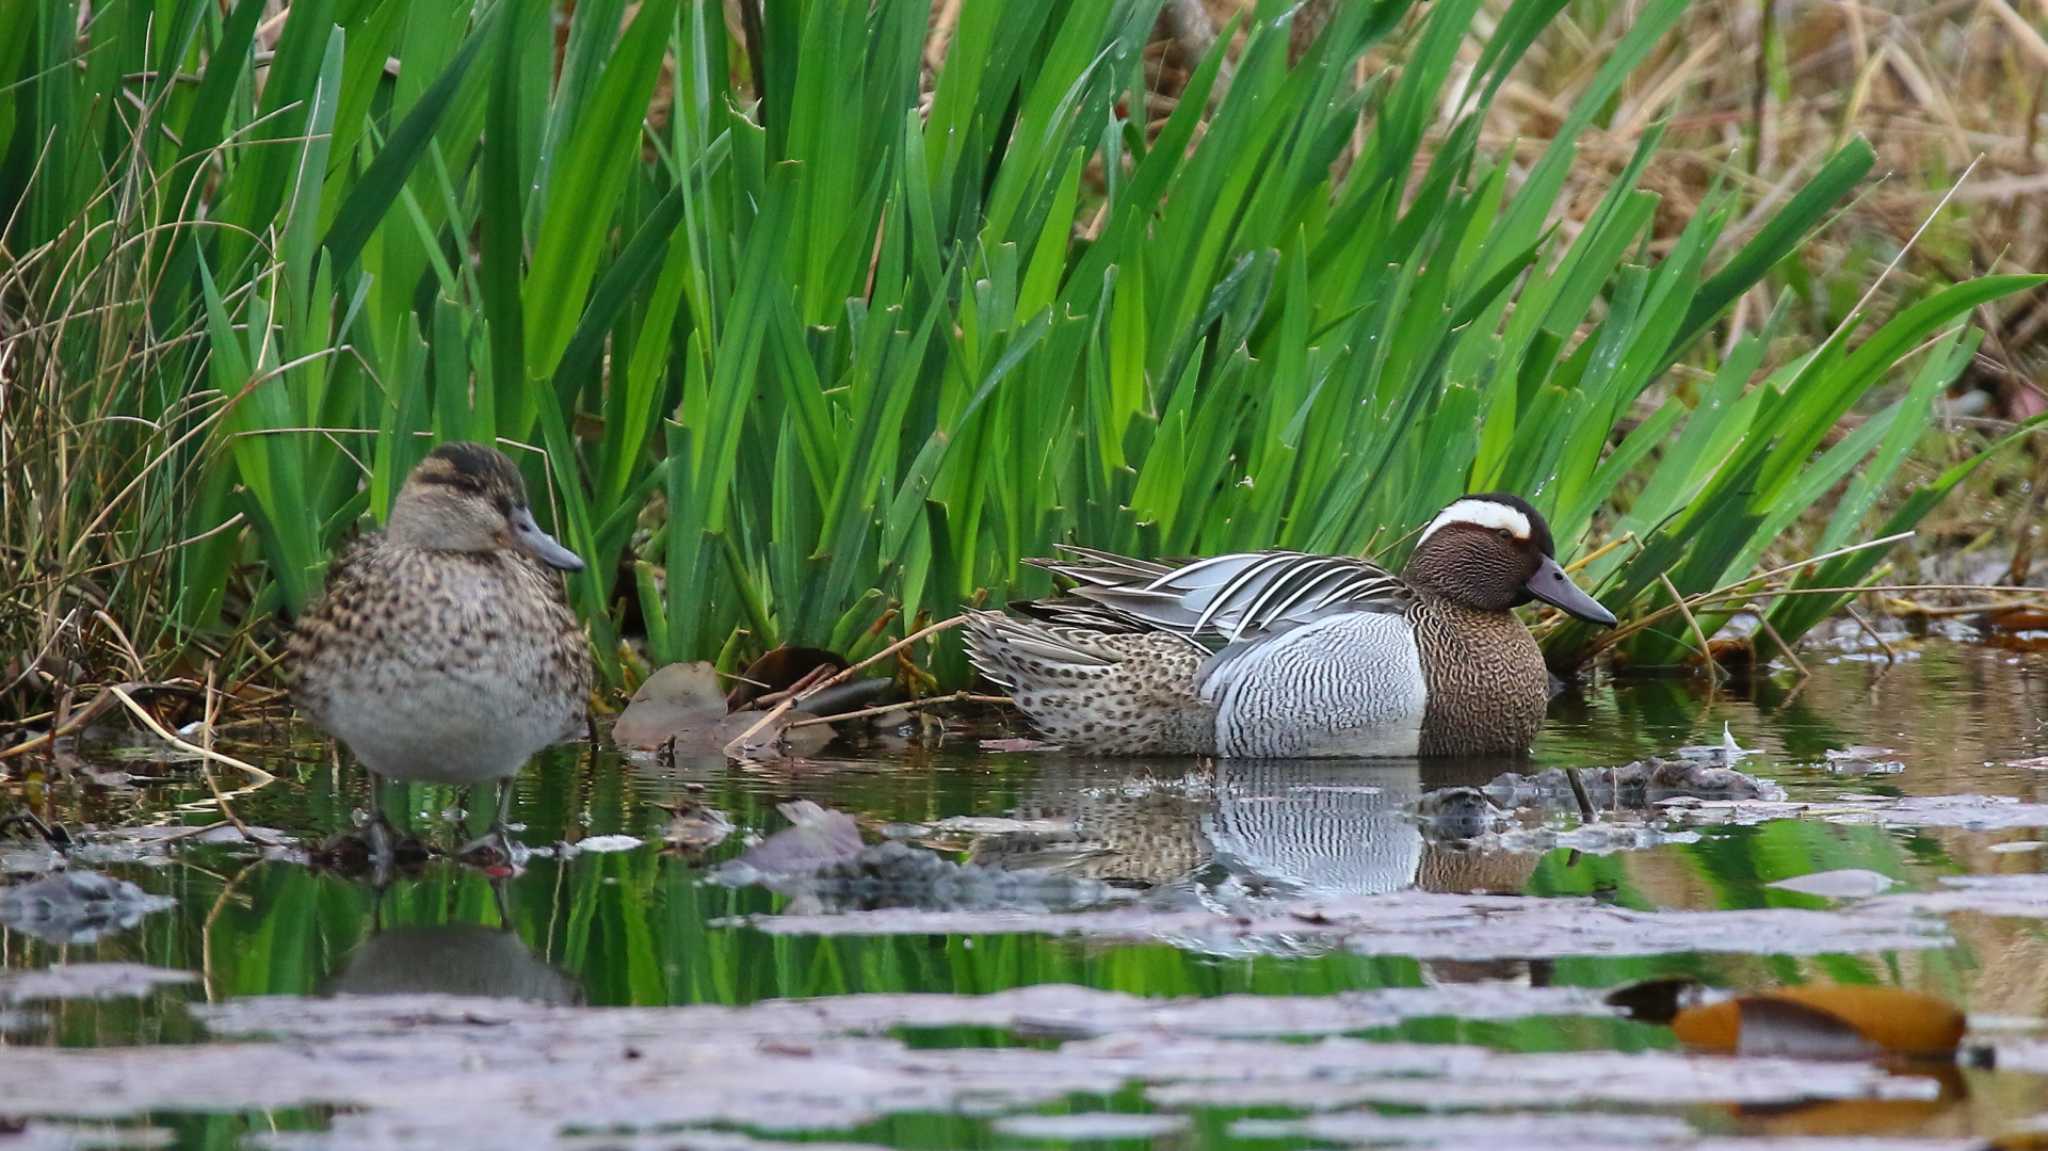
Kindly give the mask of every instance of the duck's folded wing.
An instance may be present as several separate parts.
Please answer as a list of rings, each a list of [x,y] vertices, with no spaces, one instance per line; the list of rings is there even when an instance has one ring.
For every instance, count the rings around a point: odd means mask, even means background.
[[[1074,582],[1070,595],[1141,628],[1169,632],[1197,639],[1239,642],[1320,618],[1336,611],[1401,612],[1410,604],[1411,592],[1398,577],[1364,559],[1280,551],[1229,554],[1172,565],[1135,560],[1087,549],[1065,549],[1063,558],[1038,564]]]

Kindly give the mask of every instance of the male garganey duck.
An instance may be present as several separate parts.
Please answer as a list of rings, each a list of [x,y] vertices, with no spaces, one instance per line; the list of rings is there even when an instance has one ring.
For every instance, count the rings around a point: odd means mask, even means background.
[[[1060,560],[1035,562],[1076,585],[1062,597],[1025,606],[1032,619],[988,611],[973,613],[966,628],[969,656],[986,677],[1006,687],[1023,713],[1050,737],[1088,751],[1111,754],[1212,754],[1235,757],[1396,757],[1525,753],[1542,724],[1549,695],[1548,673],[1535,640],[1512,609],[1538,599],[1584,621],[1611,627],[1616,617],[1574,584],[1556,560],[1550,529],[1534,508],[1513,495],[1490,493],[1459,498],[1429,522],[1399,577],[1363,559],[1279,551],[1222,555],[1172,566],[1074,547]]]

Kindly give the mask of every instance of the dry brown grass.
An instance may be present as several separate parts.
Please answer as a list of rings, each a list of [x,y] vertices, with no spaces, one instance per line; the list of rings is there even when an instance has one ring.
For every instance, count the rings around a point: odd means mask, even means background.
[[[1975,168],[1876,302],[1891,307],[1933,285],[1993,272],[2030,272],[2048,268],[2048,0],[1703,0],[1692,5],[1684,27],[1628,85],[1601,127],[1586,134],[1561,215],[1566,230],[1591,211],[1648,128],[1668,118],[1669,135],[1642,184],[1662,197],[1660,223],[1667,236],[1678,233],[1714,181],[1732,181],[1751,192],[1750,219],[1761,220],[1846,137],[1862,133],[1878,148],[1882,180],[1843,214],[1805,261],[1808,324],[1793,337],[1811,339],[1833,327],[1973,162]],[[1533,162],[1633,17],[1635,5],[1624,0],[1580,0],[1541,38],[1495,104],[1484,139],[1488,150]],[[1979,317],[1989,333],[1974,379],[1988,394],[1968,408],[2013,419],[2048,408],[2048,295],[2022,296]],[[1182,0],[1161,20],[1160,89],[1172,94],[1188,68],[1186,14],[1203,6],[1214,28],[1254,6],[1247,0]],[[1465,56],[1472,62],[1508,0],[1488,0]],[[1310,0],[1295,15],[1304,38],[1328,16],[1329,0]],[[1760,319],[1775,300],[1748,300],[1745,316]]]

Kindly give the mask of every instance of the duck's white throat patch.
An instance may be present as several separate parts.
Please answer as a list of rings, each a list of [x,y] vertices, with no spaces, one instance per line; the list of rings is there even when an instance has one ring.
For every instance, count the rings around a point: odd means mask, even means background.
[[[1526,514],[1512,506],[1490,500],[1474,499],[1461,499],[1448,506],[1433,519],[1417,541],[1418,545],[1444,527],[1456,524],[1477,526],[1489,530],[1507,530],[1520,540],[1528,540],[1531,535],[1531,525]]]

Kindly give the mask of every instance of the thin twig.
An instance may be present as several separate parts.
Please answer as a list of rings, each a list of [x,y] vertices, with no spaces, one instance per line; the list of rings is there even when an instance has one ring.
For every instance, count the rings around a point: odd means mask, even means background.
[[[1767,593],[1774,596],[1801,594],[1839,594],[1844,591],[1860,593],[1868,589],[1860,586],[1853,589],[1764,587],[1770,580],[1840,556],[1901,542],[1915,535],[1909,531],[1845,546],[1771,569],[1696,595],[1688,603],[1696,606],[1736,599],[1746,599],[1756,594]],[[1613,646],[1679,611],[1678,604],[1636,618],[1601,635],[1594,644],[1596,652]],[[1966,590],[1982,590],[1975,585],[1926,585],[1927,590],[1958,588]],[[1904,584],[1895,590],[1909,590]]]
[[[966,615],[957,615],[928,626],[897,641],[796,696],[785,699],[725,745],[722,752],[728,757],[739,758],[741,751],[756,734],[804,699],[849,679],[859,672],[930,636],[957,626],[966,621]]]
[[[202,776],[221,814],[242,836],[244,840],[262,847],[273,847],[278,845],[264,837],[259,837],[239,818],[218,785],[211,768],[211,760],[201,759]],[[218,697],[215,666],[209,662],[204,688],[205,692],[202,722],[202,750],[213,755],[213,747]]]
[[[1757,617],[1761,628],[1772,640],[1791,663],[1802,679],[1810,677],[1810,671],[1785,640],[1768,620],[1767,615],[1759,610]]]
[[[788,687],[780,690],[768,692],[752,701],[754,708],[765,709],[802,694],[825,677],[834,673],[834,669],[828,664],[820,664],[804,674]]]
[[[789,729],[902,712],[912,712],[949,702],[963,702],[1010,705],[1014,702],[1010,697],[978,694],[967,689],[953,693],[916,700],[876,705],[849,712],[826,716],[816,716],[793,721],[784,726]]]
[[[1633,546],[1638,553],[1643,549],[1634,531],[1630,531],[1608,541],[1592,551],[1576,559],[1565,567],[1568,573],[1575,573],[1617,549],[1626,546]]]
[[[1847,613],[1884,651],[1888,665],[1897,664],[1898,653],[1892,644],[1867,620],[1851,605],[1844,605]]]
[[[1686,601],[1665,573],[1660,572],[1658,578],[1667,592],[1675,602],[1679,611],[1683,615],[1707,669],[1711,682],[1718,684],[1722,677],[1722,672],[1715,660],[1706,637]]]
[[[2048,601],[2034,598],[2023,598],[2009,601],[1955,605],[1928,605],[1906,600],[1899,601],[1909,609],[1908,614],[1933,619],[1975,615],[2019,609],[2041,611],[2048,611]]]

